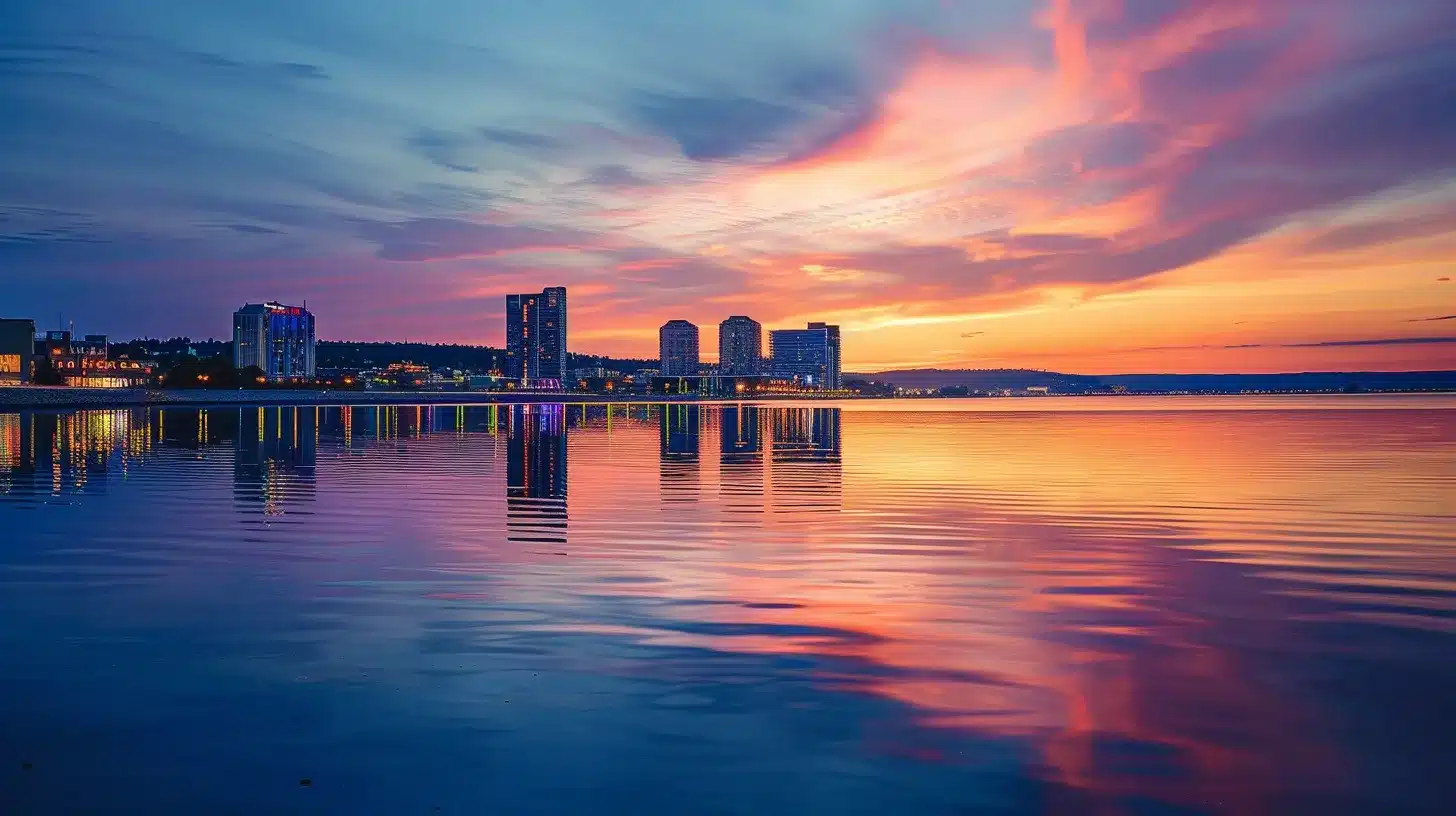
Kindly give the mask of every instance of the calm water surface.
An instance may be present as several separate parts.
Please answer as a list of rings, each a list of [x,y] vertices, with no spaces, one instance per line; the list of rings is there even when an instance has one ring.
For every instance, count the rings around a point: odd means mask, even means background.
[[[838,407],[591,406],[132,410],[0,416],[0,813],[518,813],[831,814],[1436,812],[1456,799],[1456,400],[1434,396],[860,402]]]

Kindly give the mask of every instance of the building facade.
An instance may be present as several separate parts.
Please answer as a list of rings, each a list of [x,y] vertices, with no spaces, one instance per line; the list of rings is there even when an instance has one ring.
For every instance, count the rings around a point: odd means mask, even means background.
[[[774,375],[793,379],[803,386],[834,391],[840,387],[840,346],[839,327],[817,322],[804,329],[776,330],[770,333],[770,351]]]
[[[506,377],[517,381],[552,380],[559,382],[567,378],[567,293],[565,287],[549,287],[539,293],[506,295]]]
[[[32,361],[35,343],[35,325],[33,320],[25,319],[0,319],[0,385],[16,385],[30,382],[32,374]]]
[[[773,394],[790,394],[798,391],[798,387],[792,379],[766,375],[736,375],[730,376],[706,374],[692,377],[675,377],[655,376],[648,380],[647,392],[656,395],[693,395],[715,397],[737,397],[744,398]]]
[[[69,331],[61,330],[48,332],[33,341],[34,359],[45,358],[46,364],[70,387],[110,388],[137,387],[150,384],[154,377],[154,364],[147,360],[114,359],[110,357],[107,335],[88,334],[78,339]]]
[[[755,375],[762,372],[762,325],[746,316],[735,315],[721,322],[719,328],[719,373],[726,376]]]
[[[689,377],[698,375],[700,363],[699,354],[699,330],[696,325],[685,320],[671,320],[662,326],[659,331],[660,361],[660,375],[666,377]]]
[[[246,305],[234,312],[233,329],[234,364],[238,369],[256,365],[269,380],[312,379],[315,375],[315,350],[316,342],[314,317],[306,308],[266,302]]]
[[[840,390],[842,386],[840,326],[818,322],[812,322],[807,325],[810,330],[823,329],[826,333],[829,360],[826,372],[825,382],[823,387],[830,390]]]

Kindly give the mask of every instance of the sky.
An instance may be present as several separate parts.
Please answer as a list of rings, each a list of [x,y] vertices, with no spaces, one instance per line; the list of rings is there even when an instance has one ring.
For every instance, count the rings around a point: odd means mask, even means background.
[[[1081,373],[1456,369],[1456,5],[1446,0],[560,0],[246,0],[0,0],[0,315],[118,336],[229,337],[231,311],[247,301],[309,302],[322,339],[502,343],[504,294],[567,285],[571,351],[653,358],[659,324],[678,317],[701,325],[704,359],[715,359],[718,321],[745,313],[772,330],[820,319],[842,325],[845,369],[1026,367]]]

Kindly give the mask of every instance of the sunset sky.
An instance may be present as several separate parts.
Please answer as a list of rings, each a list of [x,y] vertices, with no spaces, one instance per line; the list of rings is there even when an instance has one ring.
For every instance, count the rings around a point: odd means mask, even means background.
[[[571,351],[655,357],[658,325],[675,317],[701,325],[706,359],[715,356],[717,321],[747,313],[771,330],[821,319],[843,325],[845,370],[921,367],[1022,367],[1096,373],[1456,368],[1456,5],[1448,0],[540,0],[247,0],[0,0],[0,314],[118,335],[228,337],[231,311],[248,300],[309,301],[322,338],[502,344],[505,293],[569,286]]]

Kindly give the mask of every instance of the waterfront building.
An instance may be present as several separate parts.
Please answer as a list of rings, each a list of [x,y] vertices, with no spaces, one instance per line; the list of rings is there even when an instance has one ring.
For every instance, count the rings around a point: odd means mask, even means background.
[[[654,376],[649,379],[648,391],[653,394],[666,395],[685,395],[690,394],[708,397],[750,397],[756,395],[797,393],[800,389],[792,379],[767,375],[743,375],[739,376],[702,375],[694,377],[674,377]]]
[[[30,382],[32,374],[32,360],[35,342],[35,325],[32,319],[0,319],[0,386],[22,384]]]
[[[93,360],[108,358],[108,339],[106,335],[86,335],[82,338],[76,338],[70,330],[51,330],[34,339],[34,352],[36,356],[49,358],[53,363],[58,360],[71,358]]]
[[[841,353],[839,327],[820,323],[812,323],[805,329],[775,330],[770,333],[770,351],[774,375],[793,379],[807,387],[836,391],[841,385],[840,359]]]
[[[688,377],[697,376],[699,372],[699,328],[694,324],[685,320],[671,320],[662,326],[659,331],[660,349],[660,372],[663,377]]]
[[[539,380],[553,380],[557,385],[568,376],[567,361],[567,292],[565,287],[548,287],[539,293],[506,295],[506,376],[527,385]]]
[[[238,368],[257,366],[270,381],[281,381],[315,378],[315,317],[304,307],[284,305],[274,302],[244,305],[234,313],[233,326],[234,365]]]
[[[110,359],[108,337],[104,335],[90,334],[78,339],[68,330],[47,331],[33,342],[34,358],[45,358],[48,364],[68,386],[102,388],[133,387],[149,384],[153,380],[154,364],[148,360]]]
[[[828,346],[828,359],[824,387],[829,390],[838,390],[842,388],[841,349],[840,326],[819,322],[812,322],[807,325],[810,330],[823,329],[826,333],[826,339]]]
[[[762,361],[762,325],[746,316],[734,315],[721,322],[719,326],[719,359],[718,372],[723,375],[755,375],[761,373]]]

